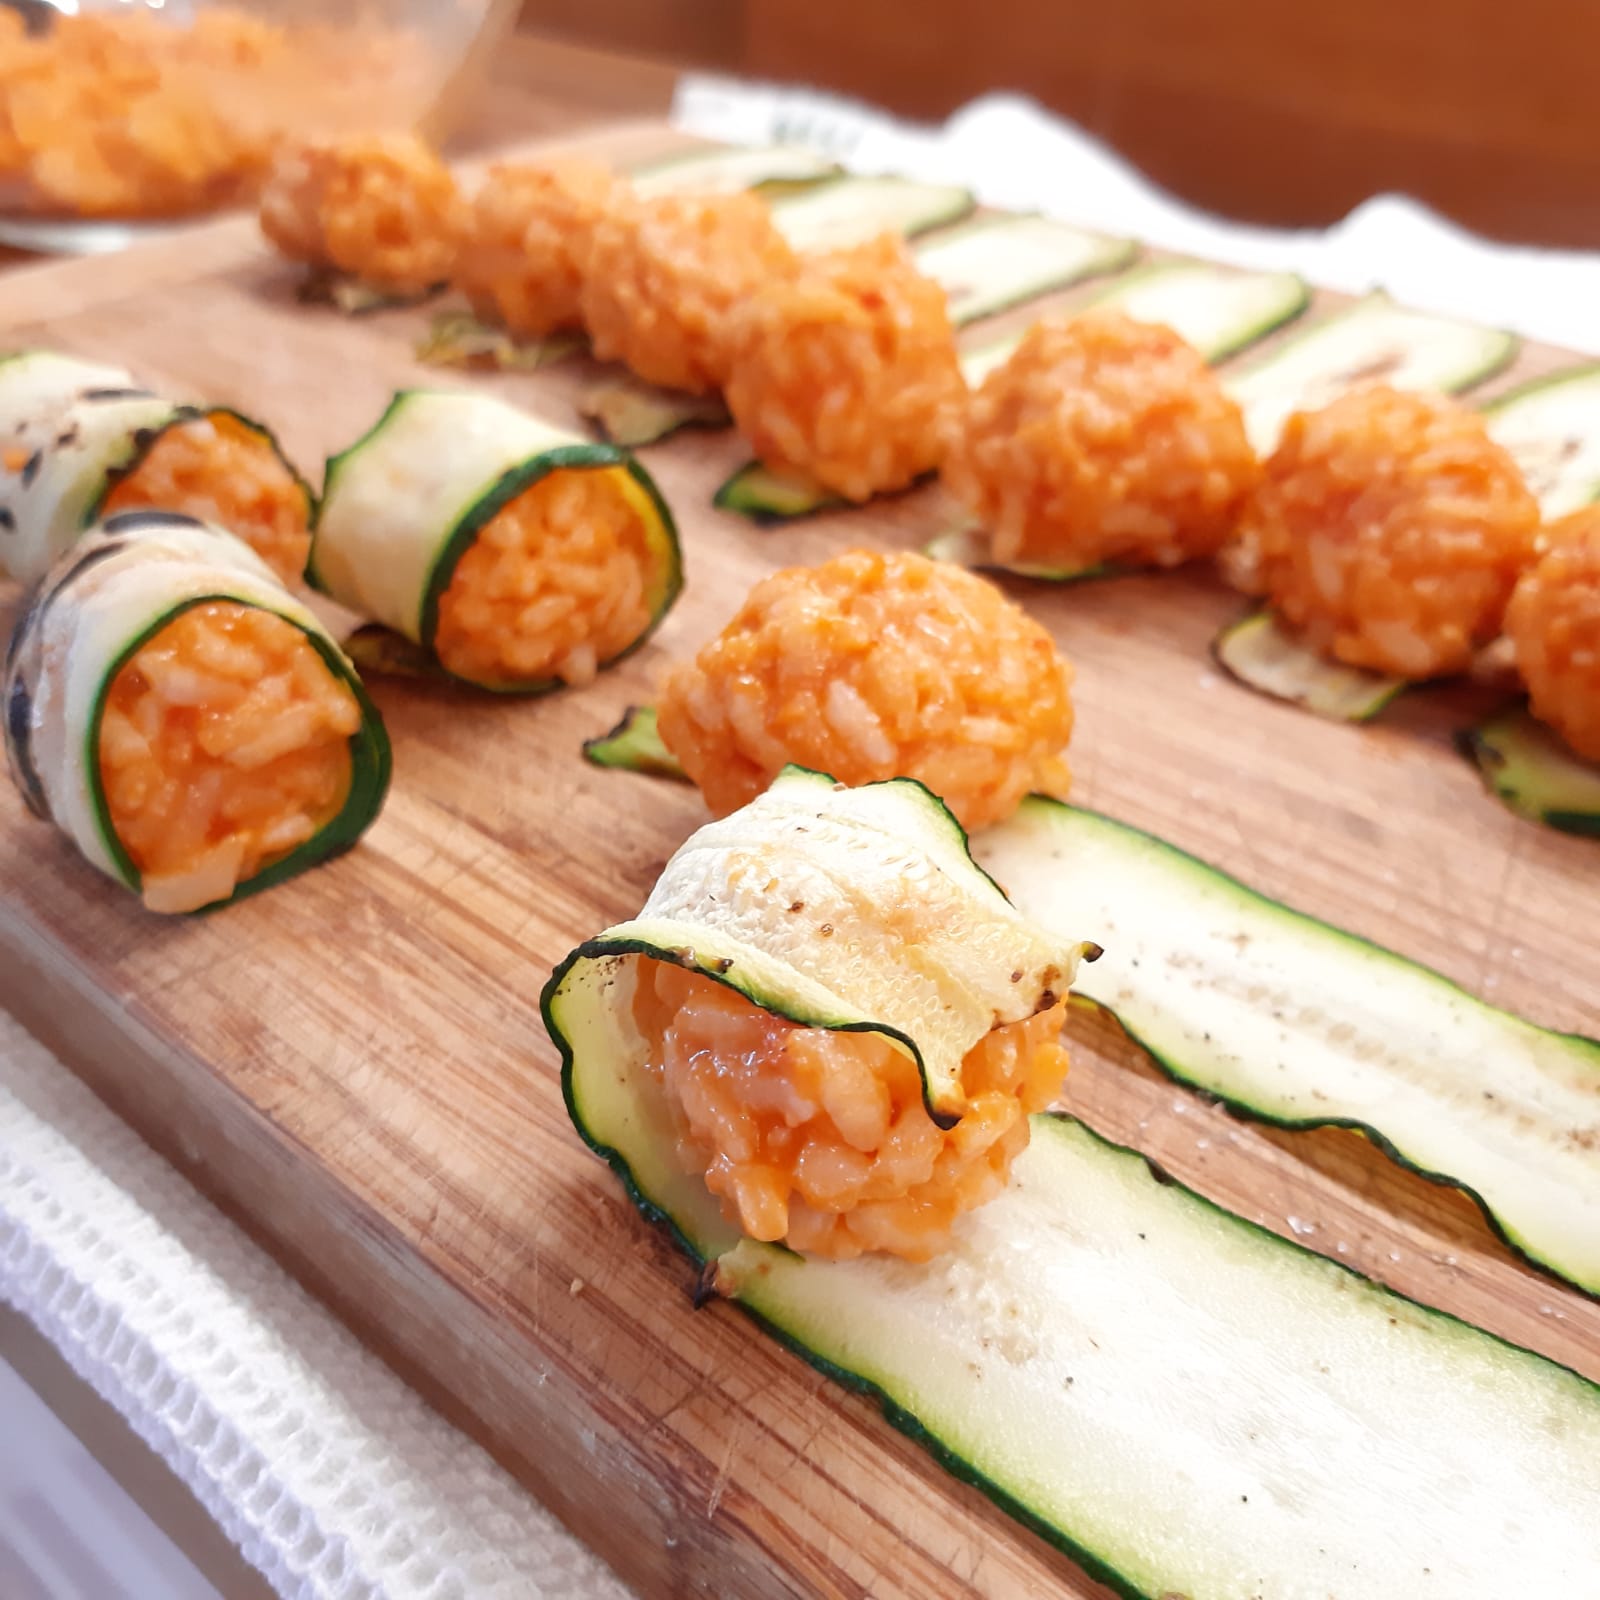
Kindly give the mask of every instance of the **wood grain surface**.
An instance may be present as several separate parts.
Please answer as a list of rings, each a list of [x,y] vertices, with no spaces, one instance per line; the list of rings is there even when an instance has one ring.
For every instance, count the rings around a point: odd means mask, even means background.
[[[690,586],[652,645],[589,689],[522,703],[380,681],[374,689],[396,743],[396,786],[383,818],[353,854],[214,917],[159,921],[101,879],[5,791],[0,812],[0,998],[196,1181],[268,1243],[396,1366],[494,1451],[647,1595],[952,1597],[1103,1594],[1062,1558],[725,1305],[691,1310],[689,1267],[569,1128],[536,1000],[552,965],[578,940],[635,911],[671,851],[706,815],[693,790],[585,766],[578,745],[651,691],[662,664],[719,628],[761,573],[855,545],[914,546],[941,520],[937,490],[771,532],[711,511],[709,493],[744,453],[735,437],[695,432],[645,454],[684,530]],[[1600,1018],[1600,851],[1506,815],[1448,746],[1448,733],[1479,705],[1467,690],[1414,695],[1373,728],[1336,727],[1249,694],[1213,669],[1205,645],[1239,603],[1204,573],[1013,591],[1056,632],[1078,669],[1077,798],[1163,835],[1290,903],[1382,941],[1547,1024],[1594,1031]],[[1350,1133],[1282,1134],[1237,1121],[1160,1078],[1108,1025],[1078,1022],[1066,1104],[1111,1137],[1138,1145],[1200,1192],[1402,1290],[1600,1378],[1600,1306],[1517,1264],[1461,1196],[1405,1174]],[[236,220],[116,258],[20,271],[5,279],[0,345],[44,343],[130,363],[148,379],[262,415],[309,468],[368,426],[395,386],[442,381],[410,358],[420,312],[345,320],[295,303],[291,274]],[[528,376],[463,379],[560,421],[595,371],[580,362]],[[664,147],[666,136],[635,127],[597,142],[614,157]],[[1558,364],[1557,352],[1529,351],[1516,376]]]

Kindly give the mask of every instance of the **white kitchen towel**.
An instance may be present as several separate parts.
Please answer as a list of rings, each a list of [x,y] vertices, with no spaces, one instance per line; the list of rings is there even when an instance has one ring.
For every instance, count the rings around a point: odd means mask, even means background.
[[[482,1451],[432,1410],[9,1018],[0,1013],[0,1298],[22,1311],[174,1470],[279,1593],[294,1600],[624,1600],[629,1591]]]
[[[690,75],[678,87],[672,117],[681,128],[709,138],[758,143],[779,139],[816,146],[855,169],[965,184],[986,204],[1039,211],[1087,227],[1138,238],[1146,243],[1242,266],[1297,271],[1319,286],[1356,293],[1383,286],[1405,304],[1491,325],[1587,353],[1600,354],[1600,254],[1512,247],[1477,238],[1407,197],[1375,196],[1328,230],[1284,230],[1233,223],[1178,201],[1078,127],[1015,95],[990,94],[964,107],[939,128],[913,125],[830,95]]]

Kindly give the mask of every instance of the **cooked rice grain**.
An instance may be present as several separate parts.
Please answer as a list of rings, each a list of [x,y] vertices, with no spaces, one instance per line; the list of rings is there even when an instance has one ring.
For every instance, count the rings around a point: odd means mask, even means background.
[[[855,785],[896,776],[913,776],[941,796],[968,830],[1003,820],[1030,790],[1065,795],[1071,779],[1064,754],[1072,731],[1071,672],[1048,633],[984,578],[914,554],[848,553],[813,568],[788,568],[758,583],[733,621],[695,657],[668,672],[658,703],[660,735],[719,816],[749,802],[791,761]]]

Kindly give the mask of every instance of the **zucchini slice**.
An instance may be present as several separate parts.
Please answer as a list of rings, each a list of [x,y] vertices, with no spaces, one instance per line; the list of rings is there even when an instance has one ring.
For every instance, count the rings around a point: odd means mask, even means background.
[[[537,371],[587,347],[585,337],[578,333],[558,333],[535,339],[522,339],[500,326],[482,321],[470,310],[454,309],[435,314],[426,333],[415,349],[416,359],[424,365],[474,371]]]
[[[1406,681],[1329,660],[1309,649],[1282,627],[1271,610],[1260,610],[1223,629],[1212,642],[1212,652],[1219,665],[1237,681],[1269,697],[1282,700],[1332,720],[1360,723],[1372,720],[1409,686]]]
[[[308,519],[315,499],[269,429],[252,419],[222,407],[182,405],[134,386],[117,369],[85,367],[69,359],[37,352],[0,364],[0,418],[14,418],[5,438],[0,438],[0,570],[25,584],[38,580],[99,516],[101,505],[118,482],[135,470],[170,427],[210,417],[227,415],[265,443],[277,457],[303,494]],[[3,470],[7,461],[17,458],[15,470]]]
[[[837,1263],[738,1238],[703,1186],[677,1168],[673,1128],[632,1019],[629,962],[640,953],[698,966],[777,1014],[810,1026],[859,1027],[860,1011],[831,993],[839,971],[812,930],[776,931],[780,961],[730,938],[740,913],[720,906],[726,862],[766,855],[779,904],[854,877],[852,832],[885,830],[859,858],[874,875],[851,894],[856,906],[928,902],[954,873],[981,928],[1004,902],[986,900],[943,809],[902,781],[834,795],[826,780],[790,771],[765,798],[698,835],[676,857],[639,918],[580,946],[556,969],[541,998],[573,1122],[649,1218],[666,1222],[704,1271],[700,1280],[821,1371],[879,1400],[889,1421],[1121,1594],[1157,1600],[1237,1600],[1243,1596],[1408,1600],[1433,1591],[1457,1600],[1580,1593],[1600,1562],[1600,1390],[1568,1370],[1385,1290],[1192,1194],[1073,1120],[1041,1115],[1002,1195],[964,1219],[952,1249],[924,1265],[872,1256]],[[902,943],[888,940],[852,981],[873,990],[865,1010],[878,1017],[919,970]],[[743,926],[771,929],[746,889]],[[877,874],[886,853],[914,872]]]
[[[1101,563],[1076,569],[1043,566],[1026,563],[999,563],[993,560],[989,542],[980,526],[974,523],[962,523],[937,536],[923,547],[923,553],[931,559],[945,561],[975,570],[1000,572],[1016,577],[1057,584],[1071,583],[1119,575],[1127,570],[1112,563]]]
[[[1593,1294],[1600,1288],[1600,1042],[1547,1030],[1488,1005],[1427,968],[1262,897],[1228,875],[1136,828],[1057,802],[1031,797],[1011,820],[973,839],[974,856],[1011,894],[1019,909],[1048,927],[1073,928],[1105,945],[1107,957],[1081,976],[1077,991],[1106,1007],[1169,1075],[1255,1118],[1287,1127],[1346,1126],[1364,1133],[1402,1165],[1470,1194],[1498,1233],[1525,1258]]]
[[[616,725],[607,734],[584,741],[582,749],[585,758],[593,765],[688,781],[678,760],[666,746],[658,731],[657,712],[653,706],[630,706]]]
[[[137,511],[115,515],[85,535],[31,593],[12,639],[5,666],[6,742],[9,770],[32,811],[59,827],[93,866],[139,894],[141,875],[113,830],[99,766],[100,726],[112,682],[133,653],[186,610],[213,600],[231,600],[276,614],[303,632],[336,678],[352,691],[362,712],[361,728],[350,742],[353,775],[343,807],[318,833],[235,887],[230,902],[258,892],[351,847],[377,816],[387,791],[391,766],[390,747],[381,719],[339,646],[314,613],[293,597],[246,545],[224,531],[173,513]]]
[[[1198,262],[1177,261],[1153,264],[1123,275],[1086,304],[1097,307],[1115,307],[1140,320],[1166,323],[1211,361],[1220,360],[1298,315],[1308,302],[1308,290],[1302,279],[1288,273],[1246,273]],[[848,503],[816,483],[751,462],[734,473],[715,493],[713,505],[770,525],[842,507]],[[962,353],[962,369],[969,385],[976,385],[1008,358],[1022,338],[1021,333],[985,343]]]
[[[772,217],[780,232],[796,250],[814,251],[834,249],[862,242],[883,233],[897,233],[908,239],[955,222],[971,213],[976,203],[971,191],[958,186],[926,183],[898,177],[844,175],[777,198],[772,205]]]
[[[1136,1153],[1101,1140],[1079,1122],[1041,1115],[1002,1196],[974,1215],[957,1249],[919,1269],[867,1257],[847,1264],[810,1260],[745,1240],[716,1258],[711,1285],[815,1367],[880,1400],[888,1420],[1119,1593],[1157,1600],[1236,1600],[1243,1596],[1405,1600],[1436,1591],[1459,1600],[1581,1592],[1600,1555],[1600,1390],[1572,1371],[1386,1290],[1163,1179]]]
[[[1497,398],[1484,407],[1491,435],[1515,457],[1548,520],[1560,517],[1600,497],[1600,362],[1591,362],[1536,379]]]
[[[1600,766],[1582,760],[1552,731],[1520,705],[1506,709],[1475,728],[1457,735],[1458,748],[1477,768],[1487,788],[1510,810],[1525,818],[1564,832],[1600,838]]]
[[[436,282],[420,290],[400,291],[382,288],[331,266],[312,266],[294,289],[296,300],[305,305],[329,307],[347,317],[361,317],[386,311],[411,309],[436,299],[450,287],[447,282]]]
[[[1397,388],[1458,393],[1488,378],[1512,361],[1520,343],[1513,334],[1397,306],[1384,291],[1375,291],[1355,304],[1320,321],[1229,379],[1229,388],[1244,410],[1250,441],[1263,456],[1275,449],[1284,424],[1293,411],[1318,408],[1359,382],[1380,381]]]
[[[329,460],[307,571],[308,581],[332,599],[409,641],[433,660],[440,602],[458,564],[485,525],[531,485],[556,472],[613,472],[643,523],[656,566],[648,596],[651,623],[624,651],[599,665],[608,666],[642,645],[671,608],[682,588],[682,557],[672,515],[646,471],[622,451],[569,434],[490,397],[466,391],[405,390],[395,395],[378,423],[354,445]],[[480,683],[476,686],[504,693],[539,694],[561,687],[559,678]]]
[[[729,193],[750,188],[780,194],[790,186],[808,185],[839,174],[837,163],[803,146],[778,144],[765,146],[707,146],[629,166],[627,171],[635,193],[645,199],[675,193]]]

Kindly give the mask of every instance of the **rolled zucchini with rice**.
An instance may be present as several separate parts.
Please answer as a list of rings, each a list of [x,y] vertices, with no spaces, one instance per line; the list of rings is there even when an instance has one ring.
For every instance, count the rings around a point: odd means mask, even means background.
[[[1042,934],[974,865],[961,832],[931,793],[903,779],[852,790],[792,767],[759,800],[696,833],[671,860],[639,915],[580,945],[554,972],[542,1000],[573,1121],[648,1218],[666,1221],[700,1268],[698,1293],[727,1299],[820,1371],[879,1398],[890,1422],[1120,1593],[1158,1600],[1337,1594],[1353,1600],[1405,1600],[1433,1590],[1459,1600],[1580,1592],[1600,1561],[1600,1390],[1573,1372],[1422,1307],[1212,1205],[1066,1116],[1022,1113],[1055,1095],[1065,1064],[1055,1040],[1062,992],[1091,946]],[[1053,866],[1043,849],[1022,870]]]
[[[12,639],[5,666],[6,746],[11,774],[30,810],[59,827],[92,865],[137,893],[153,912],[187,912],[253,894],[352,846],[376,817],[388,787],[391,753],[382,723],[351,665],[317,617],[291,595],[253,551],[229,533],[169,512],[129,512],[109,518],[83,536],[31,593]]]
[[[622,1139],[636,1184],[698,1239],[731,1241],[741,1234],[836,1258],[875,1250],[922,1260],[946,1245],[954,1219],[998,1193],[1028,1134],[1027,1115],[1056,1097],[1068,1064],[1058,1042],[1067,991],[1085,945],[1046,936],[1020,916],[969,856],[961,827],[928,789],[905,779],[847,789],[829,777],[790,767],[750,805],[700,830],[675,854],[639,915],[581,946],[557,972],[545,994],[546,1019],[568,1053],[567,1096],[581,1131],[598,1149],[615,1151]]]
[[[225,527],[249,544],[284,582],[298,582],[305,562],[314,497],[265,426],[227,408],[182,405],[143,388],[126,372],[34,349],[0,358],[0,569],[23,583],[35,582],[97,519],[123,511],[158,509],[179,512]]]
[[[650,476],[623,451],[562,431],[493,399],[467,392],[412,390],[397,394],[375,427],[330,462],[307,571],[312,585],[379,626],[348,641],[357,660],[452,678],[499,692],[533,694],[587,681],[641,645],[673,605],[682,587],[681,551],[671,514]],[[379,629],[410,647],[398,652],[385,645]]]

